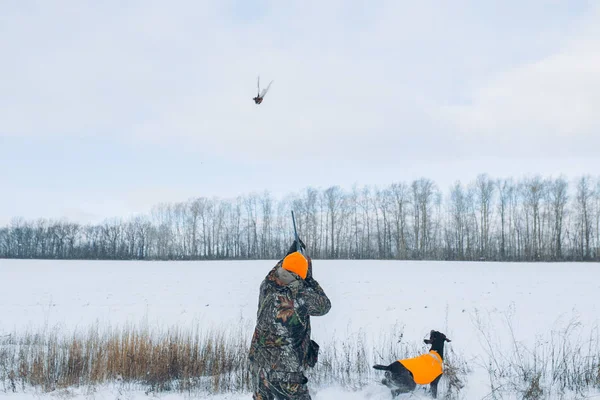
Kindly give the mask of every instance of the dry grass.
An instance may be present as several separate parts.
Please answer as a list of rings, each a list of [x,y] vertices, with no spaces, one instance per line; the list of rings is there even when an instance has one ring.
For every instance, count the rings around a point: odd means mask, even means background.
[[[500,399],[505,394],[517,393],[524,399],[531,400],[573,398],[584,398],[589,390],[600,388],[600,338],[596,327],[587,330],[575,320],[570,321],[565,328],[537,337],[532,345],[526,345],[519,341],[515,336],[511,320],[507,318],[507,326],[509,330],[511,351],[506,351],[507,346],[494,337],[490,329],[486,329],[484,321],[478,316],[476,323],[484,343],[487,358],[484,362],[489,378],[491,391],[487,398]]]
[[[239,328],[222,330],[194,328],[151,329],[146,325],[109,328],[94,326],[67,334],[58,329],[29,332],[0,336],[0,392],[18,392],[32,387],[43,392],[67,392],[79,387],[88,390],[107,384],[117,384],[120,389],[144,390],[148,393],[171,391],[199,394],[233,392],[246,392],[250,391],[247,357],[250,334],[242,323]],[[600,343],[597,330],[592,330],[588,336],[582,336],[581,326],[573,322],[564,330],[552,333],[549,338],[537,340],[534,347],[526,347],[513,337],[508,347],[494,341],[493,330],[480,325],[480,337],[486,349],[484,364],[489,376],[490,393],[486,398],[499,398],[517,393],[521,398],[530,400],[567,398],[567,394],[581,394],[591,388],[600,388]],[[420,341],[404,341],[403,327],[396,326],[376,338],[368,337],[364,331],[348,334],[345,340],[333,339],[328,343],[322,343],[318,365],[307,373],[312,386],[334,383],[352,390],[357,390],[381,381],[382,373],[371,368],[374,363],[389,363],[394,360],[422,353],[425,347]],[[465,359],[454,351],[453,346],[447,346],[444,360],[445,372],[440,384],[440,398],[458,399],[471,371]]]
[[[70,335],[44,331],[35,333],[11,334],[0,339],[0,377],[4,391],[16,391],[30,386],[40,388],[46,392],[64,388],[101,384],[111,382],[144,387],[149,392],[170,390],[220,392],[247,388],[247,383],[239,378],[246,365],[247,347],[245,337],[241,332],[224,333],[212,330],[204,331],[196,329],[185,332],[177,328],[163,330],[151,330],[146,327],[129,327],[101,330],[96,326],[84,332],[76,332]]]
[[[396,324],[387,332],[382,332],[378,338],[368,338],[366,332],[362,331],[349,335],[345,341],[334,340],[321,347],[321,352],[317,366],[309,372],[308,378],[316,385],[334,383],[353,390],[357,390],[381,381],[383,373],[372,368],[373,364],[388,364],[398,359],[412,357],[423,353],[429,346],[424,345],[422,341],[412,341],[408,342],[404,340],[403,326]],[[445,351],[444,364],[445,371],[439,386],[439,398],[456,399],[460,397],[460,392],[464,385],[465,377],[470,371],[464,358],[455,353],[451,347],[447,346]],[[428,386],[419,388],[419,390],[428,390]]]
[[[80,387],[91,387],[114,383],[122,388],[144,390],[148,393],[171,391],[201,393],[246,392],[250,390],[247,357],[250,334],[243,328],[228,331],[193,329],[185,331],[176,327],[165,330],[153,329],[143,325],[101,329],[97,324],[87,330],[66,334],[57,329],[8,335],[0,338],[0,382],[4,391],[14,392],[33,387],[45,392],[62,391]],[[402,329],[396,326],[389,333],[378,338],[378,345],[371,348],[364,332],[353,334],[343,341],[333,341],[321,346],[318,365],[307,373],[312,385],[332,383],[351,389],[359,389],[381,379],[380,372],[373,370],[371,365],[384,359],[391,360],[419,353],[424,348],[402,341]],[[460,376],[467,373],[459,364],[459,357],[450,351],[446,359],[447,377],[442,382],[441,390],[450,393],[460,391]]]

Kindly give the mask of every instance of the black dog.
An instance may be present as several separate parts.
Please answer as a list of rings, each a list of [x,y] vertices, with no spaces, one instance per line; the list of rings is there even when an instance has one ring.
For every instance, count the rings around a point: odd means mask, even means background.
[[[431,391],[433,398],[437,398],[437,391],[438,383],[443,373],[444,344],[451,341],[443,333],[432,330],[429,339],[424,339],[424,343],[432,345],[429,352],[418,357],[400,360],[394,362],[386,366],[382,365],[374,365],[373,369],[385,370],[385,378],[381,382],[391,389],[393,398],[402,393],[408,393],[414,390],[417,384],[430,384]]]

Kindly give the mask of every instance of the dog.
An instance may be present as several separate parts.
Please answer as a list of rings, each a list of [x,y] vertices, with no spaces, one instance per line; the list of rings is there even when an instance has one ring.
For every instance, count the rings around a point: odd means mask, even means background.
[[[437,398],[438,386],[439,381],[443,373],[443,368],[444,346],[445,342],[452,342],[443,333],[433,330],[431,330],[429,339],[424,339],[424,343],[431,345],[429,352],[417,357],[400,360],[394,362],[386,366],[377,364],[373,366],[374,369],[386,371],[382,383],[391,389],[393,398],[402,393],[407,393],[411,392],[415,389],[417,384],[423,385],[429,383],[433,399]]]

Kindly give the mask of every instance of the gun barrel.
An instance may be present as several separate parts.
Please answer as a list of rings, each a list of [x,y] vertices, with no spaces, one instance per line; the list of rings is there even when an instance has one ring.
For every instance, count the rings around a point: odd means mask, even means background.
[[[293,209],[291,212],[292,216],[294,232],[294,234],[297,246],[297,250],[301,253],[303,253],[301,246],[300,248],[300,243],[297,231],[296,223],[294,214]]]

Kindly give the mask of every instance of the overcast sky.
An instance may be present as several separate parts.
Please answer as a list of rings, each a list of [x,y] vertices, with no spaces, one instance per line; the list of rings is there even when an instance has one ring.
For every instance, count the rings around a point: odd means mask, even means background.
[[[267,190],[279,196],[312,187],[379,185],[425,177],[433,179],[444,193],[454,181],[468,182],[483,172],[495,177],[599,175],[600,166],[600,7],[594,1],[467,1],[279,0],[151,1],[45,1],[12,0],[0,2],[0,224],[7,224],[14,216],[61,218],[84,222],[148,211],[155,203],[181,201],[200,196],[229,197]],[[262,105],[253,104],[258,74],[264,84],[275,80]]]

